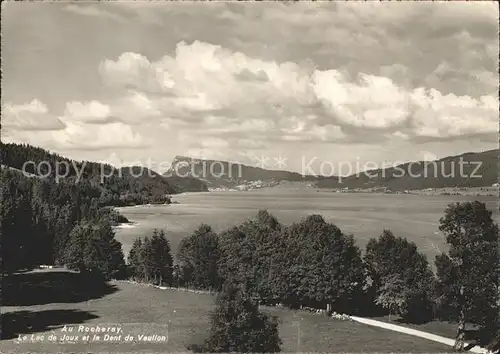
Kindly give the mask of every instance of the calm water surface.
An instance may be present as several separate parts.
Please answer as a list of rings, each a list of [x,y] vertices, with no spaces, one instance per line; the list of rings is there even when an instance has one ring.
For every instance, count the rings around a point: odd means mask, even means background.
[[[391,229],[396,236],[402,236],[415,241],[421,250],[433,260],[435,255],[446,250],[445,241],[438,229],[439,219],[448,203],[476,200],[484,201],[491,210],[496,210],[498,197],[480,196],[434,196],[375,194],[348,194],[311,190],[268,189],[245,192],[225,192],[191,193],[173,196],[173,200],[179,203],[165,206],[144,206],[119,208],[120,212],[136,225],[131,228],[120,228],[116,230],[116,238],[122,243],[124,251],[127,255],[134,238],[149,235],[154,228],[165,230],[175,253],[181,239],[190,234],[202,223],[210,224],[214,230],[218,232],[236,225],[256,214],[259,209],[267,209],[285,224],[291,224],[311,214],[321,214],[326,221],[334,223],[346,233],[353,233],[360,247],[364,247],[369,238],[378,236],[384,228]],[[494,216],[498,222],[498,212]]]

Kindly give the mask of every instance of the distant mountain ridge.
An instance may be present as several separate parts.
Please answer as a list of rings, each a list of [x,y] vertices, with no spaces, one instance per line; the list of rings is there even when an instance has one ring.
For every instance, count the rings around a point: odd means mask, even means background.
[[[434,161],[420,161],[410,162],[383,169],[377,169],[344,177],[340,180],[336,178],[329,178],[318,181],[316,185],[319,188],[344,188],[355,189],[384,188],[394,191],[414,190],[456,187],[486,187],[498,183],[499,177],[498,171],[499,163],[499,150],[495,149],[476,153],[471,152],[447,157]]]
[[[320,179],[314,176],[304,176],[299,173],[281,170],[270,170],[258,167],[255,167],[242,164],[219,160],[198,159],[184,156],[176,156],[169,169],[163,175],[168,177],[172,176],[193,177],[205,182],[209,188],[227,188],[229,189],[246,184],[259,181],[266,182],[271,185],[280,181],[307,182],[314,182]]]
[[[371,170],[344,177],[332,177],[304,175],[299,173],[281,170],[272,170],[219,160],[198,159],[184,156],[176,156],[169,169],[163,176],[172,176],[193,177],[202,181],[211,189],[234,189],[243,186],[256,187],[273,187],[281,181],[298,182],[308,182],[312,187],[321,188],[346,189],[385,189],[395,191],[413,190],[433,188],[460,187],[481,187],[490,186],[498,182],[499,149],[495,149],[477,153],[471,152],[447,157],[434,161],[414,161],[387,168]]]
[[[0,162],[3,168],[22,170],[24,162],[31,161],[39,163],[47,160],[53,172],[57,162],[67,162],[70,168],[69,178],[73,178],[81,172],[84,179],[99,183],[100,173],[104,172],[115,186],[112,193],[123,194],[130,190],[138,191],[147,188],[149,195],[170,194],[226,189],[245,190],[266,187],[274,187],[283,181],[290,182],[303,182],[311,187],[318,188],[345,189],[384,189],[394,191],[455,187],[487,187],[499,182],[499,150],[495,149],[476,153],[471,152],[447,157],[431,162],[418,161],[401,164],[393,167],[362,172],[345,177],[305,176],[299,173],[282,170],[272,170],[220,160],[204,160],[183,156],[176,156],[168,171],[162,175],[154,171],[137,166],[123,167],[118,170],[110,165],[86,161],[80,162],[69,159],[40,148],[24,144],[0,144]],[[26,172],[37,175],[36,171],[29,164]]]

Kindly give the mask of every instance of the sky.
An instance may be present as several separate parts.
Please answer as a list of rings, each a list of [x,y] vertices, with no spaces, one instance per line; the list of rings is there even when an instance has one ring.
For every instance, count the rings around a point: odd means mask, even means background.
[[[349,166],[348,171],[498,148],[498,96],[498,6],[493,2],[306,2],[302,3],[248,2],[229,3],[221,2],[54,2],[50,3],[2,2],[2,141],[33,144],[78,160],[106,161],[115,164],[147,164],[161,172],[177,155],[226,160],[300,172],[309,165],[316,174],[349,174],[340,166]]]

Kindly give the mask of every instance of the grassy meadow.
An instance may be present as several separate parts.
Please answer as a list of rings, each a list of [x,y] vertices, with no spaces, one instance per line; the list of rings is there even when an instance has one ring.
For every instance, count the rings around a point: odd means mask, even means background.
[[[214,307],[214,296],[171,290],[160,290],[150,287],[121,282],[110,282],[102,292],[102,297],[95,293],[75,295],[84,289],[65,289],[74,293],[75,297],[55,298],[53,303],[47,297],[42,301],[21,302],[25,306],[15,306],[13,300],[10,305],[3,308],[2,324],[4,329],[16,323],[10,338],[0,341],[0,353],[76,352],[186,352],[186,344],[205,339],[209,325],[209,313]],[[279,317],[280,321],[279,332],[283,341],[282,350],[288,352],[444,352],[450,349],[446,346],[423,339],[368,326],[354,322],[335,320],[323,315],[318,315],[285,309],[262,307],[263,310]],[[52,333],[59,336],[63,334],[61,330],[65,324],[83,325],[116,326],[122,327],[123,335],[153,334],[168,335],[168,340],[158,343],[127,343],[123,341],[87,343],[81,340],[75,343],[30,342],[16,343],[19,334],[45,335],[45,339]],[[42,287],[52,285],[46,274],[40,273],[38,286]],[[29,279],[35,285],[36,277]]]

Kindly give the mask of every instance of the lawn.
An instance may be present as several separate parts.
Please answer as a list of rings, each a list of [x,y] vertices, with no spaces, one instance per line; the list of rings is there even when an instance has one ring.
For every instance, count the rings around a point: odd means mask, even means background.
[[[377,317],[372,319],[405,327],[422,331],[438,335],[449,338],[454,339],[456,335],[458,324],[445,321],[435,320],[425,323],[421,324],[417,324],[407,323],[403,321],[397,316],[391,316],[390,321],[388,315],[383,317]],[[470,323],[466,325],[466,331],[465,336],[467,342],[474,343],[481,338],[478,331],[478,327]]]
[[[46,297],[33,297],[29,302],[26,295],[16,306],[15,299],[10,299],[9,306],[3,307],[2,323],[4,332],[9,328],[9,338],[0,341],[0,353],[50,352],[185,352],[187,343],[202,341],[206,335],[209,324],[208,314],[214,305],[214,296],[169,290],[161,290],[133,284],[114,282],[98,291],[84,292],[82,286],[76,287],[75,283],[64,281],[74,289],[64,289],[60,286],[59,291],[65,291],[72,296],[55,295],[53,303]],[[280,336],[283,341],[282,349],[286,352],[443,352],[452,349],[438,343],[353,322],[334,320],[325,316],[284,309],[263,307],[262,310],[280,317]],[[65,333],[69,335],[81,335],[76,343],[49,343],[48,336],[52,333],[58,336],[65,334],[61,330],[65,324],[74,324],[76,332],[78,325],[120,327],[122,336],[120,340],[104,342],[101,334],[101,340],[91,343],[83,341],[82,333]],[[130,334],[136,337],[142,333],[148,335],[154,334],[168,336],[168,340],[159,343],[125,342],[124,337]],[[42,341],[33,342],[15,343],[18,334],[46,335]],[[47,275],[39,274],[42,287],[52,286],[53,280],[47,280]],[[26,290],[35,295],[39,290],[33,286]],[[30,280],[32,284],[36,283],[36,278],[33,274]]]
[[[385,353],[392,352],[401,352],[424,353],[450,352],[452,349],[442,344],[403,334],[361,324],[356,322],[335,320],[326,316],[284,309],[268,309],[270,313],[278,316],[281,322],[280,327],[280,335],[284,344],[282,349],[287,352],[381,352]],[[298,324],[301,336],[298,341],[298,331],[296,323]]]

